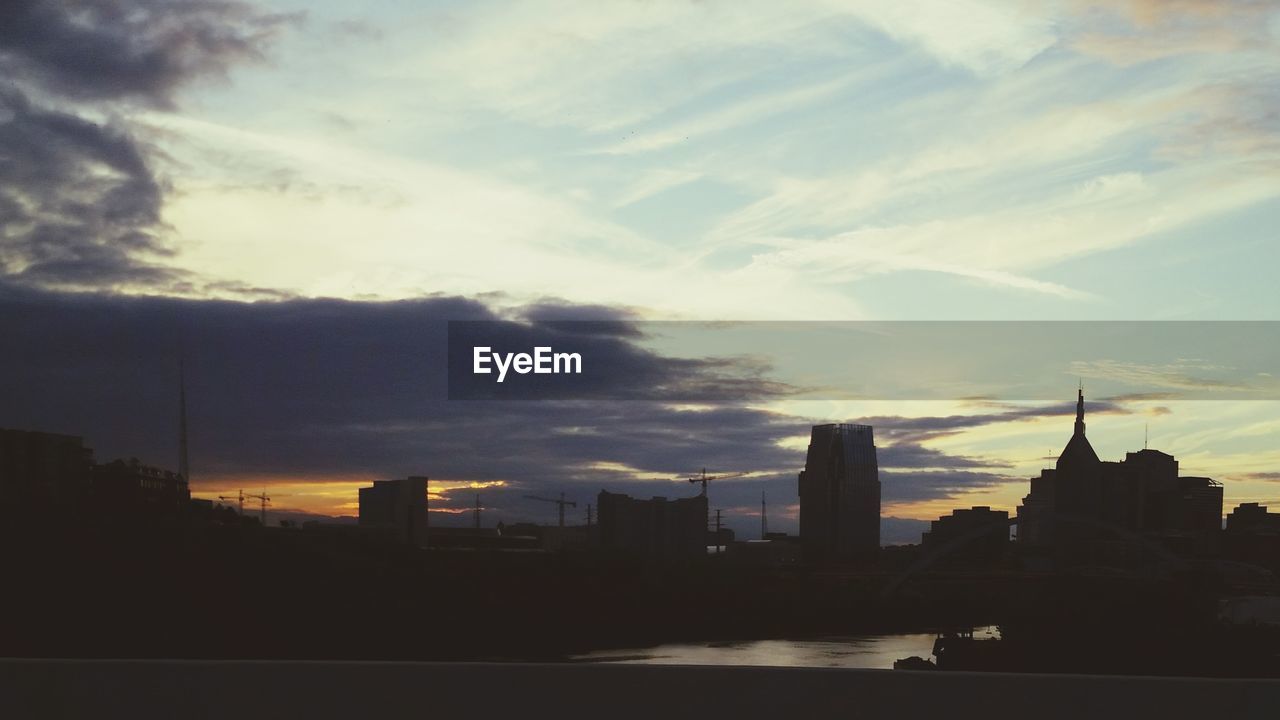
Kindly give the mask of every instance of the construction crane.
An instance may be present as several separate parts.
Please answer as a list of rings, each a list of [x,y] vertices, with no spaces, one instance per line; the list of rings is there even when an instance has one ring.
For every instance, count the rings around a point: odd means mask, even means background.
[[[709,481],[740,477],[748,473],[742,472],[711,476],[707,474],[706,468],[702,468],[700,475],[687,478],[688,482],[693,483],[702,483],[700,495],[707,496],[707,485]]]
[[[245,494],[244,497],[260,500],[260,522],[262,527],[266,527],[265,517],[266,515],[266,509],[272,498],[267,495],[265,488],[264,488],[261,494]]]
[[[559,499],[554,499],[531,495],[523,496],[527,499],[545,502],[554,503],[558,505],[559,515],[559,527],[562,528],[565,526],[565,506],[577,508],[576,502],[565,500],[565,494],[561,491]]]
[[[245,494],[242,488],[236,497],[228,496],[218,496],[217,500],[226,501],[236,500],[237,502],[238,514],[243,515]]]

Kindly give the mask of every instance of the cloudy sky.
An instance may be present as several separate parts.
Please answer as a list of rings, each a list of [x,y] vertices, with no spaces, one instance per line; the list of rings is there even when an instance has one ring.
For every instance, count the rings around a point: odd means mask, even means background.
[[[364,3],[117,0],[54,3],[20,0],[0,6],[0,320],[10,340],[0,424],[82,434],[106,457],[132,454],[170,465],[170,357],[181,333],[192,352],[193,471],[198,492],[271,484],[299,510],[351,513],[352,488],[368,479],[424,472],[440,480],[440,507],[472,501],[453,486],[483,485],[497,516],[532,518],[555,510],[518,504],[523,491],[565,487],[585,497],[602,486],[673,495],[690,489],[664,479],[703,467],[760,473],[721,492],[744,526],[763,486],[786,530],[809,422],[872,421],[881,440],[888,515],[918,519],[979,501],[1012,509],[1031,475],[1071,432],[1061,403],[803,401],[734,384],[713,406],[664,402],[461,404],[442,400],[435,347],[447,319],[953,320],[1276,320],[1280,211],[1280,14],[1270,2],[1189,0],[1053,1]],[[1089,432],[1104,459],[1141,447],[1143,427],[1190,472],[1227,480],[1227,502],[1276,498],[1280,417],[1273,402],[1181,401],[1174,395],[1100,400]],[[672,364],[643,347],[609,346],[687,379],[715,368]],[[1076,379],[1063,375],[1064,402],[1071,400]]]

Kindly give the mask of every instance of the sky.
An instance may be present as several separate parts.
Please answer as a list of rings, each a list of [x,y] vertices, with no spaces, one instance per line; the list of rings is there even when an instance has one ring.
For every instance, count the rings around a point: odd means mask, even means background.
[[[281,507],[326,514],[352,514],[355,487],[372,479],[425,473],[437,479],[436,507],[456,510],[487,494],[494,518],[550,520],[555,510],[518,501],[526,490],[622,488],[644,495],[690,492],[672,479],[703,468],[754,473],[717,491],[741,532],[754,528],[759,489],[770,495],[772,528],[794,529],[794,482],[811,422],[865,421],[878,427],[887,515],[919,523],[952,507],[984,503],[1010,510],[1069,434],[1076,377],[1062,373],[1062,401],[823,401],[737,386],[708,406],[659,397],[628,403],[459,404],[442,399],[436,341],[448,319],[775,320],[1278,320],[1274,271],[1280,256],[1280,12],[1273,3],[1210,0],[794,2],[294,2],[115,0],[61,3],[20,0],[0,8],[0,319],[13,345],[0,424],[84,435],[99,453],[171,464],[171,365],[179,334],[191,356],[193,484],[200,495],[271,485]],[[1278,501],[1280,414],[1273,400],[1189,400],[1172,392],[1161,398],[1098,397],[1089,435],[1104,460],[1141,447],[1142,438],[1182,459],[1184,472],[1222,478],[1228,501]],[[724,368],[673,364],[642,338],[601,345],[684,382]],[[728,371],[760,381],[759,369],[740,362]]]

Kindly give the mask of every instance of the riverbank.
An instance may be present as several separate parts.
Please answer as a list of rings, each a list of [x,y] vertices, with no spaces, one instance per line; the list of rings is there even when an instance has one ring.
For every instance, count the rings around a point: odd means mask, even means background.
[[[653,647],[595,651],[571,658],[575,662],[585,662],[715,666],[805,667],[814,668],[892,669],[897,661],[913,656],[930,658],[937,635],[930,632],[886,635],[797,639],[774,639],[722,642],[693,642],[671,643]],[[996,628],[982,628],[979,634],[985,637],[997,637]]]

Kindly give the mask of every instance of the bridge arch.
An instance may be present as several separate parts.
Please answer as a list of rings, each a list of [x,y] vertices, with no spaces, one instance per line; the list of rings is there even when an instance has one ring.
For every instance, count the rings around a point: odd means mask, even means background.
[[[882,600],[890,600],[903,585],[914,576],[932,567],[940,561],[949,557],[968,544],[991,533],[994,527],[1010,528],[1019,524],[1019,518],[1015,516],[1005,521],[984,524],[965,533],[924,554],[890,582],[881,593]],[[1078,525],[1102,530],[1134,543],[1147,550],[1160,559],[1180,569],[1185,569],[1190,566],[1184,560],[1151,539],[1117,524],[1083,516],[1071,515],[1054,515],[1049,519],[1056,524]]]

